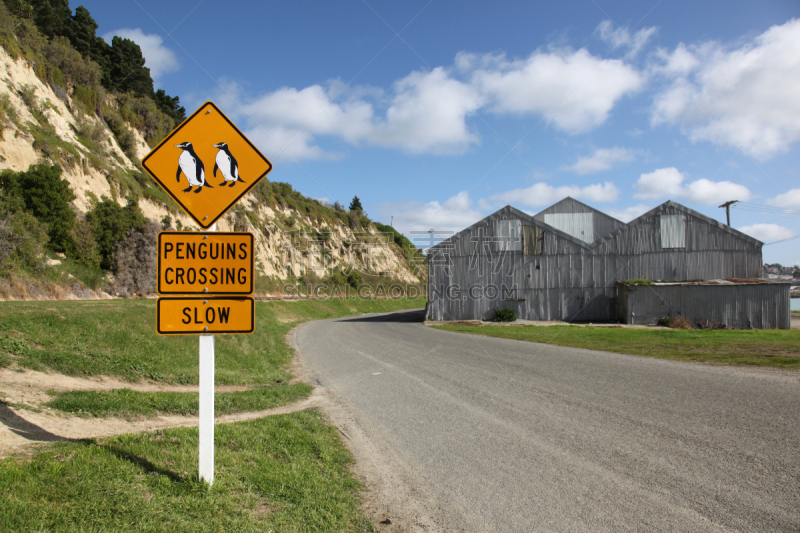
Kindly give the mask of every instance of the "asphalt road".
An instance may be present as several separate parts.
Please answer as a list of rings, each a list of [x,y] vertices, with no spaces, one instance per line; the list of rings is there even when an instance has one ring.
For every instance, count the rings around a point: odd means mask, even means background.
[[[293,336],[304,366],[365,429],[367,437],[384,442],[450,513],[440,529],[476,531],[800,531],[800,383],[795,379],[756,372],[438,331],[420,325],[420,311],[311,322],[300,327]]]

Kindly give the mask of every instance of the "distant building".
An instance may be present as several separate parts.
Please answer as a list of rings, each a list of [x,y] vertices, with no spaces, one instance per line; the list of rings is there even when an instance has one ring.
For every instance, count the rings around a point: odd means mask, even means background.
[[[681,281],[723,279],[753,279],[762,277],[762,242],[700,213],[669,200],[627,224],[571,198],[566,198],[533,216],[507,206],[429,249],[429,278],[427,319],[432,320],[493,320],[496,307],[513,309],[518,318],[532,320],[615,321],[621,318],[617,308],[618,282],[629,280]]]

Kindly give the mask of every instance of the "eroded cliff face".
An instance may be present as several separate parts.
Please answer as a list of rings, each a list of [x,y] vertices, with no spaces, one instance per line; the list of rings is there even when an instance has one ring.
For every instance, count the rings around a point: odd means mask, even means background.
[[[126,202],[113,176],[113,170],[133,171],[150,149],[139,130],[131,129],[135,139],[134,149],[136,161],[132,161],[121,148],[112,132],[101,118],[78,113],[70,95],[59,89],[55,90],[37,77],[30,63],[24,59],[14,59],[0,46],[0,98],[7,98],[11,116],[5,117],[0,138],[0,169],[25,170],[31,165],[42,162],[57,163],[63,168],[62,177],[68,180],[76,197],[73,203],[78,212],[86,213],[95,201],[103,197],[114,198],[123,206]],[[322,222],[313,220],[294,210],[258,205],[251,193],[240,202],[246,211],[237,213],[230,212],[217,223],[217,231],[248,231],[254,234],[256,242],[256,273],[282,280],[314,271],[320,278],[336,267],[346,273],[354,269],[367,274],[383,274],[401,283],[418,283],[419,266],[409,265],[403,254],[387,235],[379,234],[371,224],[365,231],[355,231],[340,222]],[[139,199],[139,206],[148,218],[160,221],[167,216],[185,229],[199,229],[185,213],[171,213],[164,204],[148,199]],[[79,120],[82,126],[95,126],[100,130],[105,154],[103,160],[105,169],[96,167],[98,153],[80,141],[77,133]],[[44,146],[29,131],[29,124],[37,124],[35,113],[44,116],[58,138],[68,145]],[[111,98],[106,104],[114,106],[115,102]],[[320,233],[325,235],[324,241],[317,238]]]

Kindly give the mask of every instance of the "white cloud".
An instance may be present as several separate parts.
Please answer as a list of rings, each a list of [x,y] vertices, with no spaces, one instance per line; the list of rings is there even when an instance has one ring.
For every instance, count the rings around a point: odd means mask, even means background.
[[[516,206],[523,205],[537,207],[552,204],[568,196],[588,202],[603,203],[617,201],[620,191],[611,181],[603,184],[595,184],[584,187],[567,185],[555,187],[546,183],[540,182],[526,188],[508,191],[490,196],[490,200],[497,203],[509,204]]]
[[[758,159],[765,160],[781,152],[788,151],[791,144],[800,140],[800,98],[796,97],[800,89],[800,20],[794,19],[780,26],[774,26],[748,43],[736,49],[728,49],[714,42],[693,46],[679,45],[672,53],[661,51],[658,55],[659,63],[651,68],[652,72],[668,76],[672,80],[669,86],[655,97],[651,120],[654,125],[665,123],[681,125],[693,141],[706,140],[717,144],[733,146]]]
[[[776,224],[759,223],[753,225],[741,227],[737,229],[763,242],[767,243],[790,238],[794,236],[794,232],[790,229]]]
[[[654,170],[654,172],[641,174],[639,180],[634,184],[634,188],[637,189],[636,198],[649,199],[654,199],[664,197],[677,197],[682,196],[682,182],[684,178],[683,174],[673,167]]]
[[[146,34],[139,28],[123,28],[108,33],[103,36],[104,40],[111,44],[113,36],[129,39],[140,46],[142,54],[146,61],[145,66],[150,69],[151,77],[155,79],[160,77],[165,74],[176,71],[181,67],[173,51],[162,45],[163,40],[159,35],[153,34]]]
[[[634,197],[644,199],[658,199],[665,198],[678,199],[707,204],[722,203],[730,199],[745,200],[750,198],[751,192],[744,186],[727,181],[716,182],[703,178],[684,185],[685,175],[673,167],[654,170],[656,171],[649,173],[643,173],[633,186],[637,191]]]
[[[800,188],[796,188],[780,195],[769,201],[770,204],[779,207],[800,207]]]
[[[619,163],[629,162],[634,159],[634,155],[632,151],[626,148],[619,147],[615,147],[610,149],[596,149],[592,155],[579,158],[575,164],[562,167],[562,169],[571,171],[577,174],[582,175],[590,174],[611,169]]]
[[[468,119],[481,108],[495,113],[522,115],[532,113],[543,114],[546,121],[569,133],[585,132],[604,123],[619,99],[640,89],[644,79],[638,71],[619,60],[607,60],[593,56],[586,50],[551,49],[532,53],[527,59],[509,61],[502,55],[459,53],[452,67],[437,67],[427,71],[414,71],[395,82],[389,91],[373,87],[347,86],[337,79],[303,88],[286,87],[257,95],[245,95],[234,81],[220,79],[219,99],[235,108],[238,116],[252,119],[258,126],[251,128],[267,145],[292,158],[335,158],[341,155],[328,153],[318,145],[318,137],[325,136],[344,141],[354,146],[369,145],[400,149],[410,154],[462,154],[481,141],[469,124]]]
[[[475,90],[468,85],[450,77],[444,69],[438,68],[428,72],[414,72],[395,83],[384,117],[379,115],[370,99],[382,103],[383,92],[368,88],[355,87],[340,98],[341,83],[334,79],[327,88],[316,84],[300,90],[288,87],[248,99],[235,83],[225,80],[223,92],[244,103],[239,113],[258,123],[261,139],[267,142],[271,136],[275,142],[269,143],[293,158],[336,158],[339,154],[330,154],[314,144],[318,136],[336,137],[354,145],[367,144],[400,149],[410,153],[427,153],[442,154],[461,153],[480,140],[470,130],[466,121],[468,116],[480,107],[481,99]]]
[[[599,24],[596,30],[602,40],[611,45],[614,49],[622,47],[627,49],[626,58],[633,58],[638,54],[648,41],[657,31],[657,27],[644,28],[632,35],[627,28],[619,27],[614,30],[612,21],[606,20]]]
[[[439,232],[445,232],[441,237],[447,237],[447,232],[457,232],[479,221],[484,216],[483,212],[474,207],[468,191],[462,191],[444,202],[434,201],[423,204],[419,202],[407,202],[385,203],[380,206],[379,210],[384,217],[394,216],[394,227],[411,239],[414,244],[422,248],[430,247],[430,242],[426,242],[427,234],[413,234],[409,232],[427,232],[432,228]]]
[[[375,126],[371,141],[386,146],[396,146],[413,153],[431,152],[436,153],[455,153],[462,152],[471,145],[478,142],[477,136],[469,131],[465,118],[482,106],[482,99],[474,88],[450,77],[443,68],[439,67],[427,73],[413,72],[395,84],[395,95],[383,121]]]
[[[744,186],[727,181],[714,182],[704,178],[688,183],[685,189],[684,196],[687,200],[705,204],[720,204],[732,199],[741,200],[746,200],[750,198],[750,191]]]
[[[620,209],[612,208],[604,210],[607,214],[619,220],[627,223],[652,209],[654,206],[642,204],[634,206]]]
[[[471,83],[486,97],[490,110],[496,113],[524,114],[531,113],[543,115],[547,122],[566,132],[574,134],[588,131],[603,123],[618,100],[641,89],[644,80],[640,73],[620,60],[595,57],[585,49],[574,51],[566,49],[558,49],[548,52],[537,51],[525,59],[507,61],[504,55],[489,55],[459,54],[456,59],[456,67],[462,71],[471,71]]]

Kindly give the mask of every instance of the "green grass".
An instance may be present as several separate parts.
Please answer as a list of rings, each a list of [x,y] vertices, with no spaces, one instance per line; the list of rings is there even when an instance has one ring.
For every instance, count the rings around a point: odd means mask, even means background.
[[[211,490],[196,480],[198,439],[197,428],[182,428],[153,433],[132,434],[106,439],[52,444],[31,458],[13,457],[0,461],[0,531],[126,532],[167,531],[171,532],[266,531],[318,532],[377,531],[359,509],[359,484],[346,470],[352,459],[333,428],[314,410],[216,426],[215,479]]]
[[[3,326],[3,334],[24,343],[25,349],[18,353],[9,353],[0,346],[0,353],[19,367],[78,376],[108,375],[135,382],[145,378],[165,383],[198,384],[198,336],[163,337],[155,334],[155,300],[112,300],[108,301],[90,301],[4,302],[0,307],[0,322]],[[286,367],[294,354],[285,341],[286,334],[292,327],[306,321],[371,312],[382,312],[425,305],[423,301],[406,299],[356,300],[329,299],[292,302],[256,302],[256,331],[251,335],[217,335],[215,345],[216,383],[220,385],[267,385],[291,379]]]
[[[661,358],[674,360],[777,367],[788,369],[800,369],[800,330],[648,330],[602,327],[550,326],[448,326],[433,326],[437,329],[565,346]]]
[[[162,415],[176,415],[189,416],[198,414],[198,394],[194,392],[140,392],[127,389],[118,389],[109,391],[84,391],[50,392],[57,397],[43,405],[47,407],[82,416],[114,417],[129,418]],[[310,394],[313,387],[305,383],[279,384],[243,391],[220,393],[214,394],[214,412],[215,416],[268,409],[291,403]]]
[[[54,270],[61,273],[66,278],[71,275],[78,281],[87,287],[93,290],[99,289],[109,281],[106,279],[107,272],[97,267],[96,268],[85,265],[71,258],[59,258],[61,264],[56,266]],[[58,281],[67,282],[69,281],[62,278]]]

